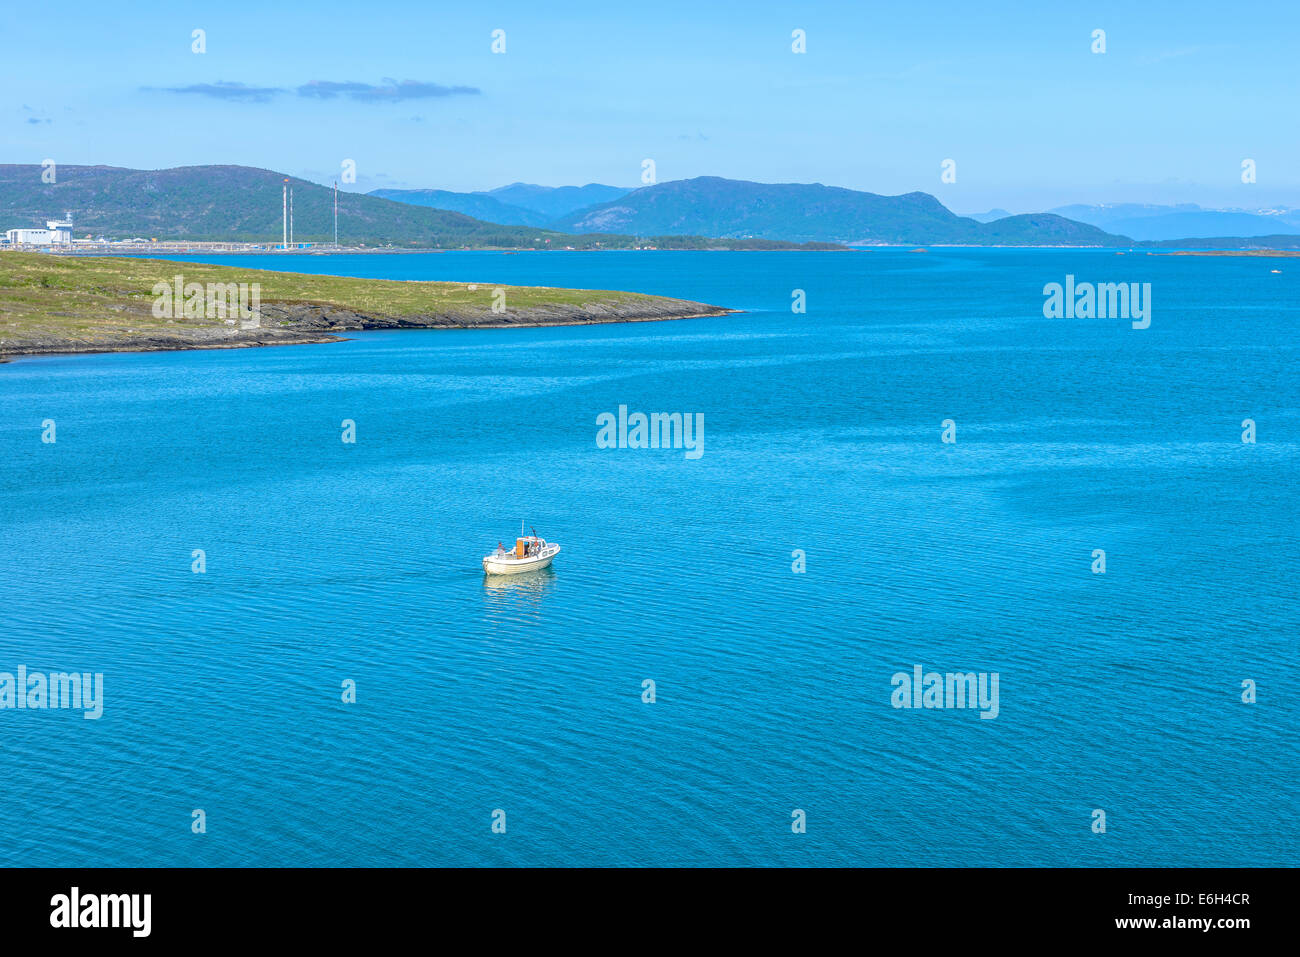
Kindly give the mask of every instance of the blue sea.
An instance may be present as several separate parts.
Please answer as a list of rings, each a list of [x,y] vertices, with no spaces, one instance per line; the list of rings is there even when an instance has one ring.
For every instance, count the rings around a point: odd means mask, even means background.
[[[0,366],[0,671],[103,673],[103,716],[64,709],[0,710],[0,863],[7,865],[1078,865],[1294,865],[1300,857],[1300,686],[1297,682],[1300,261],[1065,250],[934,250],[821,253],[686,252],[195,257],[253,267],[389,278],[622,289],[684,297],[745,310],[722,318],[561,328],[356,333],[342,343],[239,350],[31,358]],[[620,408],[703,415],[702,456],[675,449],[597,448],[597,417]],[[1077,281],[1151,283],[1151,320],[1043,318],[1044,284]],[[998,675],[997,717],[973,708],[895,708],[895,675],[924,672]],[[564,549],[547,572],[486,580],[479,560],[523,523]]]

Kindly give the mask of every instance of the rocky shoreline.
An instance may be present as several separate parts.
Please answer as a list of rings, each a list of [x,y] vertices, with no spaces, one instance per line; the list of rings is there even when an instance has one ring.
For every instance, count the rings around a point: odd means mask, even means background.
[[[397,316],[368,313],[328,304],[271,302],[261,303],[259,328],[247,329],[226,325],[176,323],[175,329],[160,330],[156,327],[147,332],[77,339],[53,335],[36,335],[26,338],[0,338],[0,363],[16,357],[69,354],[224,349],[303,344],[318,344],[343,341],[349,331],[396,329],[493,329],[673,320],[728,315],[738,311],[685,300],[647,297],[633,301],[597,300],[577,306],[562,305],[509,308],[499,314],[488,307],[455,307],[427,314]]]

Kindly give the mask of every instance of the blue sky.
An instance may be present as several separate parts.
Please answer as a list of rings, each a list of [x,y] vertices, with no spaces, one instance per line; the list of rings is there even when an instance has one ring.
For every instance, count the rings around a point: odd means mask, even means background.
[[[267,3],[71,3],[24,5],[7,15],[0,47],[10,81],[0,86],[0,163],[102,164],[146,168],[215,163],[258,165],[329,183],[345,159],[356,160],[358,190],[394,185],[480,190],[512,182],[639,185],[642,159],[655,159],[659,181],[707,174],[772,182],[818,182],[890,194],[924,189],[961,213],[1001,207],[1017,213],[1074,202],[1197,202],[1209,206],[1300,206],[1299,3],[1143,3],[676,3],[313,3],[293,12]],[[791,53],[791,30],[806,30],[807,54]],[[1258,182],[1241,183],[1242,159],[1256,160]],[[207,53],[192,53],[191,30],[206,30]],[[1091,53],[1091,32],[1105,29],[1107,53]],[[941,163],[956,160],[956,183],[940,182]],[[506,32],[506,54],[490,52],[494,29]]]

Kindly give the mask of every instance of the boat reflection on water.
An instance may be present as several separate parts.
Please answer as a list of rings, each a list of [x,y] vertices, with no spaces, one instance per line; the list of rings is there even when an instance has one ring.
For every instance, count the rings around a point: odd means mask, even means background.
[[[504,618],[540,617],[541,604],[546,595],[554,589],[557,578],[555,570],[549,566],[538,570],[514,575],[484,575],[483,580],[484,597],[490,614]]]

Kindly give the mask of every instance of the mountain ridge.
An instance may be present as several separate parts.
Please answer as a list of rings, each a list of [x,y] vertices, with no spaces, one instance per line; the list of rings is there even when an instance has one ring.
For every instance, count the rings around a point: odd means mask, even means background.
[[[890,196],[819,184],[767,184],[717,177],[699,177],[645,186],[610,202],[580,210],[552,222],[550,228],[582,234],[589,232],[614,232],[647,235],[703,234],[729,238],[782,238],[795,241],[914,245],[938,244],[1057,245],[1131,245],[1129,238],[1048,213],[1009,217],[985,224],[951,212],[935,195],[919,191]]]
[[[43,183],[39,165],[0,165],[0,213],[11,221],[11,226],[36,225],[69,209],[74,213],[74,234],[112,232],[124,238],[136,236],[236,242],[279,242],[282,235],[282,185],[293,187],[295,241],[332,242],[334,193],[331,188],[266,169],[233,165],[212,165],[143,170],[109,166],[60,165],[54,183]],[[470,245],[499,246],[516,245],[547,237],[566,238],[559,234],[480,221],[456,212],[418,208],[358,193],[338,192],[340,240],[370,245],[403,242],[436,247]]]
[[[1269,215],[1237,209],[1207,209],[1192,203],[1165,205],[1124,203],[1120,204],[1088,205],[1079,204],[1056,207],[1050,212],[1112,232],[1125,234],[1139,241],[1157,241],[1230,236],[1252,239],[1273,235],[1300,235],[1300,212],[1289,210]]]
[[[294,238],[297,242],[332,243],[335,193],[332,188],[271,170],[233,165],[210,165],[141,170],[103,165],[59,165],[54,183],[43,182],[43,167],[27,164],[0,164],[0,212],[7,220],[2,229],[43,226],[44,221],[73,211],[74,236],[103,234],[115,239],[133,238],[277,244],[282,240],[282,187],[286,182],[293,188]],[[579,236],[527,226],[487,222],[457,212],[416,206],[362,193],[339,191],[339,241],[351,245],[444,249],[476,248],[531,249],[562,248],[576,249],[639,248],[647,242],[632,236],[597,234]],[[768,240],[730,241],[704,237],[677,235],[657,238],[659,246],[678,249],[729,248],[790,248],[798,244]]]

